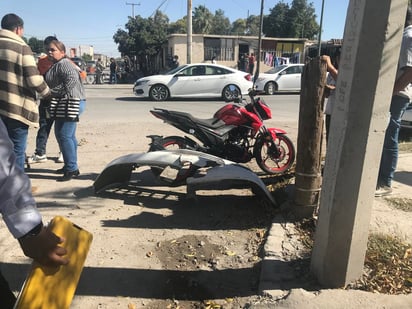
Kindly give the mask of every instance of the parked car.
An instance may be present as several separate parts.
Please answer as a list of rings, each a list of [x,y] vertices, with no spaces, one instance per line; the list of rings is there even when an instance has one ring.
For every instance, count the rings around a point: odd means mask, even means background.
[[[284,91],[289,92],[300,92],[301,88],[301,75],[303,71],[304,64],[288,64],[284,65],[277,66],[264,73],[260,73],[257,80],[255,85],[258,92],[263,92],[267,94],[272,95],[278,92]]]
[[[206,98],[221,97],[226,101],[230,101],[248,94],[249,89],[253,88],[253,84],[250,74],[234,69],[220,65],[208,63],[198,63],[196,64],[186,64],[178,67],[162,75],[155,75],[139,78],[135,83],[133,89],[134,94],[139,97],[147,97],[157,101],[162,101],[170,98],[181,97]]]
[[[89,74],[95,74],[96,68],[96,61],[94,60],[90,60],[86,62],[86,72]]]
[[[86,70],[86,63],[82,58],[78,57],[71,57],[70,59],[80,68],[83,70]]]
[[[401,122],[401,127],[403,128],[412,129],[412,105],[409,105],[406,110],[402,117]]]

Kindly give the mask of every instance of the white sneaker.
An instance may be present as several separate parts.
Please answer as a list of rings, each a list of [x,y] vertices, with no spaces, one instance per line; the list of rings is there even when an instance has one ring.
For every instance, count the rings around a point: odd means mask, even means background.
[[[392,192],[392,188],[388,186],[382,185],[377,187],[375,193],[375,197],[380,197],[390,195]]]
[[[64,161],[63,156],[61,152],[59,152],[59,156],[56,161],[58,163],[64,163]]]
[[[42,163],[47,161],[47,156],[45,155],[41,155],[33,154],[32,156],[27,159],[27,161],[29,164],[36,163]]]

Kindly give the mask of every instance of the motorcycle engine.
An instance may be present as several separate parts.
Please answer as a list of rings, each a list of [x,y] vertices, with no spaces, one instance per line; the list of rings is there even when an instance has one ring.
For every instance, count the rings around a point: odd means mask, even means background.
[[[240,127],[236,130],[234,130],[229,133],[229,137],[226,141],[224,145],[224,153],[228,159],[238,163],[244,163],[248,162],[253,158],[252,154],[249,150],[249,144],[248,137],[249,129]]]

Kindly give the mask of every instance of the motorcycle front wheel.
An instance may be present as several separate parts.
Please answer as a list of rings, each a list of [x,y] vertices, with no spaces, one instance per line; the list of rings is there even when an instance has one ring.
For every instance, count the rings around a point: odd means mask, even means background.
[[[176,186],[183,185],[188,177],[192,176],[195,171],[192,167],[192,163],[188,162],[179,170],[177,172],[176,170],[172,171],[169,170],[169,174],[172,174],[171,177],[166,177],[162,175],[168,168],[152,167],[151,168],[152,173],[162,182],[170,186]],[[165,150],[184,149],[190,149],[192,148],[184,138],[177,136],[169,136],[156,141],[156,146],[162,146]],[[149,151],[153,151],[150,148]],[[159,149],[158,147],[155,149]]]
[[[281,174],[287,172],[292,166],[295,160],[295,149],[293,144],[291,140],[285,135],[277,135],[277,139],[273,141],[272,139],[266,140],[263,136],[256,141],[254,148],[254,152],[256,161],[259,167],[265,172],[269,174]]]

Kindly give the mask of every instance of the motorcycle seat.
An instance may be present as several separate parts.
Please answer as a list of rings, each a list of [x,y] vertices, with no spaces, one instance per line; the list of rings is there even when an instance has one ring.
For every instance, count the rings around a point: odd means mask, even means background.
[[[169,113],[173,113],[177,116],[190,119],[193,122],[209,128],[216,129],[225,125],[225,124],[222,120],[215,118],[203,119],[195,117],[188,113],[176,111],[169,111]]]

